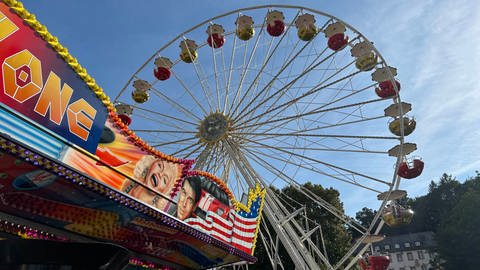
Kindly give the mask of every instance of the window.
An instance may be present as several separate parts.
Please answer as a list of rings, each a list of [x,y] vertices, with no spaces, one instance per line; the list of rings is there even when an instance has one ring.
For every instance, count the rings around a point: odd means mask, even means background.
[[[407,248],[411,247],[410,246],[410,244],[411,243],[408,242],[404,243],[404,246]]]
[[[379,246],[375,246],[374,249],[375,251],[379,251],[380,249],[380,247]]]
[[[413,260],[413,256],[412,252],[407,252],[407,258],[410,262],[411,261]]]
[[[400,253],[395,254],[397,255],[397,260],[398,262],[402,262],[403,260],[403,255],[404,254]]]
[[[396,247],[394,248],[398,248],[396,249],[400,248],[400,245],[398,244],[393,245]]]
[[[424,264],[421,265],[421,270],[427,270],[427,266]]]
[[[419,260],[420,259],[424,259],[425,258],[424,255],[423,250],[418,250],[417,252]]]
[[[389,250],[390,249],[390,245],[385,245],[384,248],[385,250]]]
[[[414,242],[415,246],[419,246],[422,244],[418,241],[416,241]]]

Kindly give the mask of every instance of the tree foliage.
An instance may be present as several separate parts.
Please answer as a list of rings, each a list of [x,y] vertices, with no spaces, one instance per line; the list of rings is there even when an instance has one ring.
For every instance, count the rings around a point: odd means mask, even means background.
[[[427,231],[433,231],[436,235],[438,258],[438,262],[443,263],[444,269],[479,269],[480,261],[480,235],[479,231],[480,225],[480,173],[462,183],[450,175],[444,173],[437,182],[431,181],[427,195],[414,198],[403,198],[399,204],[412,208],[415,214],[411,224],[396,228],[383,227],[382,233],[389,235],[395,235]],[[291,186],[276,191],[290,211],[306,206],[310,229],[318,224],[322,226],[323,237],[330,261],[337,261],[349,247],[351,240],[359,236],[357,232],[353,230],[347,232],[342,224],[317,204],[313,202],[295,188]],[[331,188],[325,189],[320,185],[307,183],[303,186],[339,209],[344,209],[337,190]],[[260,261],[249,269],[271,269],[271,265],[261,239],[259,237],[255,255]],[[356,220],[364,226],[368,226],[377,212],[366,207],[356,213]],[[285,269],[296,269],[285,250],[280,250],[280,258]],[[321,239],[318,231],[311,239],[319,239],[318,247],[322,250]],[[272,236],[276,235],[272,227],[268,231]],[[298,219],[299,224],[306,225],[304,219]]]
[[[281,199],[287,209],[291,212],[305,206],[308,219],[307,221],[299,215],[296,219],[299,224],[304,228],[314,229],[320,223],[323,237],[318,229],[311,237],[312,240],[320,250],[323,250],[322,239],[323,239],[329,260],[332,262],[338,261],[348,250],[351,240],[351,236],[345,229],[342,223],[319,205],[311,200],[296,188],[297,187],[289,186],[275,192]],[[339,197],[339,192],[332,188],[325,189],[320,185],[307,182],[303,186],[332,205],[339,209],[343,209],[343,205]],[[263,269],[261,270],[272,269],[271,264],[267,256],[266,249],[259,237],[255,254],[259,261],[248,269]],[[285,269],[296,269],[285,250],[281,249],[279,253],[280,259]],[[275,237],[275,232],[269,223],[268,233]],[[266,234],[268,232],[262,231]]]
[[[447,213],[439,224],[436,236],[440,257],[445,261],[444,265],[445,269],[460,269],[469,270],[478,269],[480,265],[480,232],[478,231],[480,227],[480,190],[478,187],[475,189],[467,189],[453,208]]]
[[[406,198],[400,203],[413,209],[415,214],[411,224],[397,228],[390,228],[385,225],[381,232],[387,235],[396,235],[415,232],[432,231],[436,234],[437,248],[435,251],[439,252],[438,261],[443,263],[444,269],[478,269],[480,264],[480,233],[477,231],[480,226],[480,173],[477,172],[477,175],[461,183],[450,175],[443,174],[437,183],[432,181],[429,186],[429,190],[428,194],[414,199]],[[356,214],[356,219],[363,224],[369,224],[373,218],[373,210],[368,208],[364,208]]]

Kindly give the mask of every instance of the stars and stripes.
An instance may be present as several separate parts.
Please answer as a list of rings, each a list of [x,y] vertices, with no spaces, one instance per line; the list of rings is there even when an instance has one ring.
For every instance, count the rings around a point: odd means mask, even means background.
[[[226,219],[211,211],[208,211],[205,219],[199,218],[190,218],[185,220],[185,222],[191,225],[195,228],[199,229],[218,239],[227,243],[251,255],[256,233],[257,226],[259,219],[259,214],[262,198],[259,196],[251,203],[249,211],[245,211],[241,210],[237,212],[233,209],[230,210]]]

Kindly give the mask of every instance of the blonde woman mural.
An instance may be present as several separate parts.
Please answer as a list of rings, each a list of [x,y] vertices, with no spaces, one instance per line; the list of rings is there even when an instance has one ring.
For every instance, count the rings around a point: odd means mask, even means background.
[[[181,164],[171,162],[149,155],[147,155],[138,160],[133,171],[133,177],[137,182],[127,179],[125,181],[122,186],[121,190],[134,197],[146,203],[155,207],[160,210],[164,210],[165,205],[168,201],[161,195],[170,198],[170,194],[175,185],[176,182],[181,178],[183,165]],[[139,183],[143,184],[144,186],[140,185]],[[151,189],[143,187],[146,186]]]

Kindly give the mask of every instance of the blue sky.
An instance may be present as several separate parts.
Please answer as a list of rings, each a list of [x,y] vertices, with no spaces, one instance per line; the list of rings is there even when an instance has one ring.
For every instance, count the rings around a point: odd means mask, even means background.
[[[420,177],[402,182],[401,189],[407,189],[411,197],[427,194],[429,181],[438,179],[444,171],[462,180],[473,175],[480,167],[480,144],[477,140],[480,136],[479,113],[480,96],[476,79],[480,73],[480,2],[463,0],[437,1],[383,1],[377,0],[345,1],[280,1],[279,4],[301,5],[322,11],[337,17],[352,25],[374,43],[388,63],[398,69],[398,77],[402,84],[401,99],[413,104],[412,116],[417,119],[417,129],[406,141],[418,143],[418,150],[414,153],[425,161],[425,170]],[[265,1],[144,1],[107,0],[97,1],[29,1],[23,1],[26,8],[36,15],[38,20],[75,56],[107,94],[114,96],[138,67],[161,46],[185,30],[206,19],[238,8],[272,3]],[[348,206],[361,199],[362,194],[354,194],[343,199]]]

